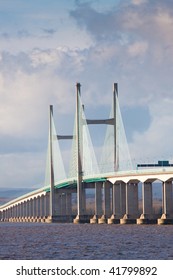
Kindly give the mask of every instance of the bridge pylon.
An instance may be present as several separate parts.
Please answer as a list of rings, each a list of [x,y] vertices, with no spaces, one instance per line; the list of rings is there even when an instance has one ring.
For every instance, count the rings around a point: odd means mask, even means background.
[[[81,89],[81,85],[82,84],[78,83],[76,85],[76,133],[76,138],[77,158],[77,167],[76,165],[77,172],[76,177],[77,175],[77,215],[75,219],[74,218],[74,223],[82,223],[89,222],[89,218],[85,215],[84,216],[83,209],[84,209],[83,204],[83,179],[83,174],[82,157],[83,147],[82,143],[83,141],[82,136],[83,138],[82,127],[82,112],[83,108],[82,108],[80,103]]]
[[[54,142],[53,135],[53,105],[50,105],[49,118],[49,152],[50,170],[50,202],[49,206],[50,205],[49,209],[50,213],[49,212],[48,222],[52,222],[54,221],[55,213],[55,190],[54,188],[55,184],[54,171],[53,154],[53,140]]]

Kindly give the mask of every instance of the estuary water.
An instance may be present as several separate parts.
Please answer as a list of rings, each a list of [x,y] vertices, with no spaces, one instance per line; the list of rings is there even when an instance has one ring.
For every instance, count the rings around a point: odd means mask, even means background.
[[[78,225],[74,224],[53,224],[31,223],[0,223],[0,260],[70,260],[140,260],[173,260],[173,225],[166,225],[162,226],[156,225],[106,225],[82,224]]]

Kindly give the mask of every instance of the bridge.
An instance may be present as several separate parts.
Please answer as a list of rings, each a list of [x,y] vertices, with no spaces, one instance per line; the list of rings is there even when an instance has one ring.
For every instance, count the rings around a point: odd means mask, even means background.
[[[118,84],[114,82],[113,91],[113,99],[111,112],[109,118],[105,119],[87,119],[81,97],[81,85],[77,82],[76,89],[76,110],[73,135],[61,135],[57,134],[54,122],[53,111],[53,106],[50,104],[49,115],[49,136],[45,182],[43,187],[12,200],[0,206],[0,222],[35,222],[84,223],[101,224],[105,223],[112,224],[173,224],[173,167],[168,161],[162,165],[160,160],[157,165],[138,165],[135,169],[131,160],[121,114],[118,98]],[[92,143],[89,128],[90,125],[106,125],[107,128],[103,148],[98,152],[101,156],[98,162],[96,153]],[[72,141],[71,156],[69,160],[69,168],[68,175],[65,169],[61,152],[59,142],[66,140]],[[154,210],[153,199],[153,183],[159,181],[162,187],[162,201],[161,212],[156,213]],[[142,188],[142,202],[139,198],[139,188]],[[93,205],[91,208],[91,193],[93,198]]]

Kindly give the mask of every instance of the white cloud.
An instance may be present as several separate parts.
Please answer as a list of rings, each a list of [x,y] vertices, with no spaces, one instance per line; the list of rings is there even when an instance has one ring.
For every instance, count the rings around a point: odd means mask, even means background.
[[[129,54],[134,57],[137,56],[144,55],[146,52],[148,48],[148,43],[146,42],[136,42],[134,43],[130,45],[129,44],[128,50]]]
[[[148,2],[148,0],[132,0],[132,4],[136,5],[140,5]]]

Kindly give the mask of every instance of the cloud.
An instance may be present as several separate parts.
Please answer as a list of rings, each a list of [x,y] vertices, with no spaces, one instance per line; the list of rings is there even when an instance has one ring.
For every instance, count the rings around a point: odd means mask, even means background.
[[[17,32],[17,36],[20,38],[23,38],[32,36],[27,30],[23,29],[22,29]]]
[[[136,42],[132,44],[128,47],[128,51],[130,55],[130,56],[137,57],[135,56],[140,56],[146,53],[148,48],[148,43],[146,42]]]
[[[52,35],[57,32],[55,29],[51,28],[43,28],[43,30],[46,34],[51,35]]]
[[[148,2],[148,0],[132,0],[132,4],[136,5],[140,5]]]

